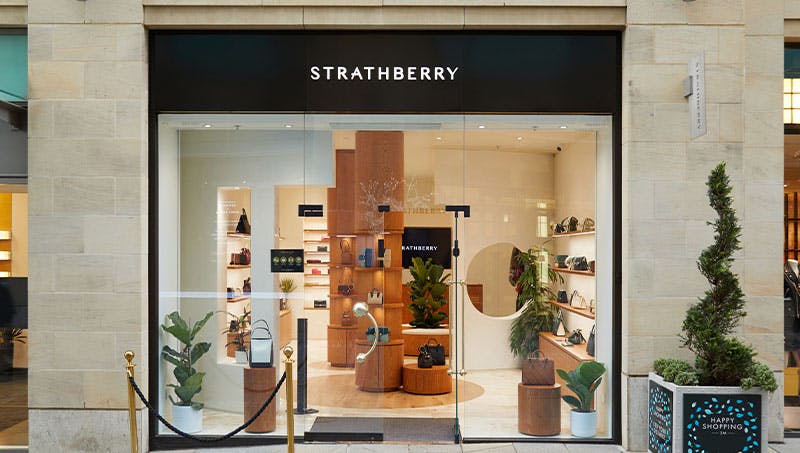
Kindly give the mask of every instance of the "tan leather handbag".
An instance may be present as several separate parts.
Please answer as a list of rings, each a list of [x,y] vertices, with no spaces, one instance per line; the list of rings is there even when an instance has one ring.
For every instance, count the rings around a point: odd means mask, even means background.
[[[530,354],[527,358],[523,360],[522,367],[522,383],[525,385],[553,385],[555,381],[554,361],[545,357],[537,350]]]

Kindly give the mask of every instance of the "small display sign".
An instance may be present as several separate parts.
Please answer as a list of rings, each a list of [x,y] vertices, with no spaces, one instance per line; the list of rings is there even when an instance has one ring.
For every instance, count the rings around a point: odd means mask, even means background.
[[[649,384],[648,444],[650,452],[657,453],[673,453],[673,440],[672,436],[673,430],[673,392],[651,380]]]
[[[304,272],[304,258],[303,249],[271,249],[271,272],[275,273],[279,272],[288,273],[300,273]]]
[[[709,394],[685,394],[683,398],[683,435],[685,452],[754,452],[761,451],[761,395]]]

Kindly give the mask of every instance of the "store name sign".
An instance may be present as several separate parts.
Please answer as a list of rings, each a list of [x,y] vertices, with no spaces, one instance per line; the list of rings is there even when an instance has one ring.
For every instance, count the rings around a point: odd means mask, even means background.
[[[312,81],[438,81],[454,81],[460,67],[442,66],[310,66],[309,71],[309,76]]]

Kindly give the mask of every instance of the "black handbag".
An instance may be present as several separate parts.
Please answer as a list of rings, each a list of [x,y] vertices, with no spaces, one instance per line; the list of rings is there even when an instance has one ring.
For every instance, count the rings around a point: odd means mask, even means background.
[[[444,346],[439,343],[435,338],[430,338],[426,344],[426,349],[431,356],[433,360],[433,365],[445,365],[445,350]]]
[[[434,363],[433,359],[426,346],[419,346],[418,364],[418,368],[432,368]]]
[[[346,296],[349,296],[352,292],[354,285],[351,283],[347,284],[343,284],[341,279],[340,279],[338,284],[337,289],[338,294]]]
[[[569,217],[564,219],[561,223],[564,228],[567,232],[577,232],[578,220],[576,217],[572,216]]]
[[[236,232],[242,234],[251,234],[251,227],[249,222],[247,216],[245,209],[243,208],[236,227]]]
[[[581,329],[576,329],[569,335],[568,340],[569,342],[575,345],[583,344],[586,340],[582,334]]]
[[[568,302],[566,290],[559,290],[557,293],[557,302],[560,303],[566,303]]]
[[[585,256],[573,256],[568,262],[569,268],[572,270],[585,271],[589,271],[589,265],[587,260]]]
[[[559,309],[554,321],[552,333],[556,336],[562,336],[566,335],[567,330],[563,320],[563,312]]]
[[[593,325],[588,339],[586,348],[587,354],[593,357],[595,356],[595,347],[596,329],[596,325]]]

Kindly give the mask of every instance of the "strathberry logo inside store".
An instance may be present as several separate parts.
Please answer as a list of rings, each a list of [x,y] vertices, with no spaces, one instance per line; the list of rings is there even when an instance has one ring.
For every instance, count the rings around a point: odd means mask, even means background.
[[[435,81],[454,81],[460,67],[441,66],[315,66],[310,66],[309,71],[309,78],[314,81]]]

